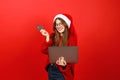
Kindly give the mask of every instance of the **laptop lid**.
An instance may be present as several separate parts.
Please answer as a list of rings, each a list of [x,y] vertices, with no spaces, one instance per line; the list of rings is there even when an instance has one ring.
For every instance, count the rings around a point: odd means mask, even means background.
[[[62,46],[58,47],[48,47],[49,59],[50,63],[56,63],[56,62],[59,58],[59,57],[63,56],[67,63],[77,63],[78,61],[78,47],[76,46]]]

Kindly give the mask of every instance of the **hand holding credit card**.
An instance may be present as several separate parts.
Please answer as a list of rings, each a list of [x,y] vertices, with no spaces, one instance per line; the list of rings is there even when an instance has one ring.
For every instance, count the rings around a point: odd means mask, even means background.
[[[47,37],[46,38],[47,43],[49,40],[49,34],[44,28],[43,30],[43,26],[37,26],[37,30],[40,30],[40,32],[43,36]]]

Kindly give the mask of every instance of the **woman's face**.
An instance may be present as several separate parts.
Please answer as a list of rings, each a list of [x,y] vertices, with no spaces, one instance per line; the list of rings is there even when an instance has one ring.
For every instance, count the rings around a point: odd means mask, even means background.
[[[59,19],[57,19],[56,22],[56,28],[59,33],[63,33],[65,31],[65,27]]]

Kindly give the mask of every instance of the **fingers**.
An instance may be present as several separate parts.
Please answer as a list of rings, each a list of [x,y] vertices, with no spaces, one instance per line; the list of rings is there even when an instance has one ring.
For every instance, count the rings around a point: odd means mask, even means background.
[[[63,66],[66,66],[67,64],[66,59],[65,61],[64,57],[59,57],[59,58],[56,62],[56,64]]]
[[[59,58],[56,62],[56,64],[61,65],[61,59]]]
[[[57,59],[56,64],[59,64],[59,60],[58,61]]]
[[[43,36],[48,36],[49,34],[48,33],[45,29],[41,29],[40,31]]]
[[[64,66],[68,65],[67,64],[65,60],[63,62]]]
[[[42,33],[46,32],[46,30],[42,29],[39,31]]]

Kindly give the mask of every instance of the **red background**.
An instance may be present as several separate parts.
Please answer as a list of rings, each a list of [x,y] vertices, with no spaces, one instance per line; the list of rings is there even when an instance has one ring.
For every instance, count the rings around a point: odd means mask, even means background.
[[[52,30],[52,22],[54,16],[58,13],[66,13],[70,14],[73,18],[73,23],[77,32],[79,49],[79,62],[76,66],[75,71],[75,80],[120,80],[120,61],[119,56],[120,52],[119,47],[120,49],[120,38],[119,34],[120,20],[120,4],[119,0],[58,0],[4,0],[0,0],[0,80],[47,80],[47,74],[44,69],[47,56],[41,54],[40,50],[42,46],[42,42],[44,39],[40,34],[40,33],[36,28],[37,25],[43,25],[50,33]]]

